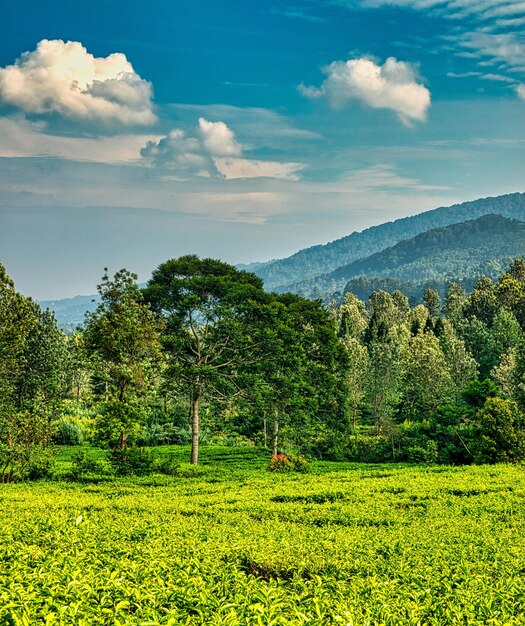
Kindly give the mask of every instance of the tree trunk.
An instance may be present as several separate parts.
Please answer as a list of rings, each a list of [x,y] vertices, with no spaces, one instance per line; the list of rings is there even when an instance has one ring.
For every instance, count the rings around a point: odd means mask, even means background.
[[[193,398],[192,428],[192,439],[191,460],[191,464],[196,465],[198,464],[199,442],[199,392],[194,389]]]
[[[264,443],[264,447],[267,448],[268,446],[268,440],[267,425],[267,421],[266,417],[263,417],[263,431]]]
[[[274,419],[273,438],[273,448],[272,453],[275,457],[278,453],[278,439],[279,427],[278,414],[276,410]]]

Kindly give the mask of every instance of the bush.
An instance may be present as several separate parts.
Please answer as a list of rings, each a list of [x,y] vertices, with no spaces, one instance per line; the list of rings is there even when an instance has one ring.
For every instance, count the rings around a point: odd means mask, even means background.
[[[85,450],[80,450],[74,454],[72,458],[72,468],[68,474],[68,478],[75,480],[88,477],[91,475],[99,475],[107,474],[107,470],[105,466],[102,462],[92,458],[87,454]]]
[[[51,438],[49,423],[47,417],[28,411],[22,411],[12,414],[5,418],[0,428],[0,481],[4,483],[33,477],[38,478],[50,472],[50,465],[46,471],[45,466],[51,463],[52,451],[49,446]]]
[[[109,456],[109,461],[114,471],[117,476],[128,476],[132,475],[139,476],[145,475],[151,473],[153,469],[154,461],[152,453],[147,449],[139,447],[129,447],[127,448],[115,448],[110,451]]]
[[[175,476],[179,474],[180,470],[180,463],[177,462],[173,456],[167,455],[157,460],[154,464],[154,471],[163,474],[171,476]]]
[[[176,426],[172,424],[164,424],[155,422],[146,426],[145,433],[144,442],[147,446],[168,445],[187,445],[191,443],[191,430],[188,425],[187,427]]]
[[[406,451],[406,457],[407,461],[417,463],[423,463],[432,464],[438,462],[438,446],[437,442],[431,439],[429,439],[417,445],[409,446]]]
[[[346,460],[355,462],[374,463],[390,462],[394,460],[392,445],[390,441],[382,436],[355,435],[349,438],[346,450]]]
[[[53,440],[55,444],[60,445],[77,446],[83,444],[83,437],[81,428],[76,423],[61,421],[57,426],[53,435]]]
[[[308,463],[304,457],[290,453],[287,455],[280,453],[271,457],[268,467],[269,471],[282,473],[283,472],[306,472],[309,468]]]
[[[520,461],[525,458],[525,416],[520,410],[517,404],[513,401],[495,397],[489,397],[484,405],[476,414],[476,430],[478,436],[472,445],[476,462],[481,463],[508,462]]]
[[[23,479],[34,480],[49,478],[52,476],[55,464],[54,459],[53,459],[49,450],[43,450],[40,454],[32,458],[24,469]]]

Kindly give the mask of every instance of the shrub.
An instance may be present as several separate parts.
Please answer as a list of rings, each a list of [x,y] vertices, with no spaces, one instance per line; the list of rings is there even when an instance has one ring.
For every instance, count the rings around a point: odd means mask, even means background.
[[[484,406],[476,413],[476,429],[478,436],[473,444],[473,452],[477,463],[488,463],[512,461],[519,461],[525,459],[525,416],[520,410],[517,404],[513,401],[495,397],[487,398]]]
[[[72,467],[67,477],[73,480],[78,480],[94,474],[97,475],[106,474],[107,472],[106,468],[103,463],[90,457],[85,450],[80,450],[74,454],[72,458]]]
[[[52,476],[55,463],[50,450],[41,450],[39,454],[32,457],[24,469],[23,478],[30,480],[35,480],[49,478]]]
[[[287,454],[280,453],[271,457],[268,468],[271,472],[290,472],[294,471],[299,472],[304,472],[308,471],[308,463],[304,457],[291,453]]]
[[[55,444],[60,445],[77,446],[83,444],[83,437],[81,428],[76,423],[61,421],[57,426],[53,435],[53,440]]]
[[[156,460],[153,469],[158,473],[167,475],[171,476],[175,476],[179,474],[180,470],[180,463],[177,462],[173,456],[168,455]]]
[[[406,451],[406,457],[409,462],[433,464],[437,462],[438,458],[438,446],[437,442],[431,439],[429,439],[424,442],[422,442],[418,445],[409,446]]]
[[[137,447],[130,447],[126,448],[115,448],[110,451],[109,456],[109,461],[116,475],[121,476],[127,476],[132,475],[141,476],[150,473],[153,469],[154,461],[152,453],[148,449]]]
[[[394,459],[392,445],[388,439],[382,436],[355,435],[349,438],[346,453],[346,459],[353,462],[374,463],[390,462]]]
[[[28,411],[21,411],[12,414],[5,418],[0,426],[0,482],[8,482],[35,477],[41,477],[42,473],[46,473],[44,459],[50,459],[52,452],[49,446],[51,437],[48,419],[44,416]]]

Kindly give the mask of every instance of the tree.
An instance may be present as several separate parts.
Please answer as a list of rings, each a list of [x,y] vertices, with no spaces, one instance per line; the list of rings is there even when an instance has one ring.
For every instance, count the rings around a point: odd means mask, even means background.
[[[403,409],[408,418],[421,421],[441,404],[445,404],[450,401],[454,385],[447,364],[446,360],[438,340],[432,332],[419,332],[411,338],[404,352],[401,363],[403,400]]]
[[[463,314],[467,299],[465,291],[458,283],[451,283],[446,293],[445,298],[444,314],[451,322],[455,326],[457,326],[459,321],[463,318]]]
[[[368,345],[368,356],[369,366],[367,372],[365,398],[374,420],[377,434],[383,433],[392,419],[394,411],[400,400],[400,370],[399,366],[400,356],[400,347],[394,340],[381,341],[375,340]]]
[[[491,378],[499,385],[502,396],[507,399],[517,400],[516,387],[517,350],[511,347],[508,352],[502,355],[499,363],[491,371]]]
[[[478,462],[497,462],[520,461],[525,458],[525,417],[515,402],[497,397],[489,397],[482,408],[478,410],[476,417],[477,435],[475,446],[475,457]]]
[[[453,326],[447,318],[442,320],[441,331],[439,337],[439,342],[444,355],[446,364],[452,380],[455,391],[455,401],[458,402],[461,396],[461,392],[466,385],[477,377],[478,369],[476,361],[470,354],[467,349],[463,340],[459,338]]]
[[[337,335],[342,338],[350,337],[358,339],[362,338],[364,332],[368,324],[366,307],[364,303],[351,293],[345,294],[345,302],[335,310],[335,315],[337,326]]]
[[[356,431],[359,417],[361,404],[366,394],[366,384],[370,366],[368,351],[358,340],[352,337],[346,337],[343,342],[348,352],[349,361],[346,376],[346,380],[348,385],[349,399],[348,403],[354,432]]]
[[[483,277],[478,280],[473,291],[470,295],[465,306],[465,317],[470,318],[475,317],[486,324],[490,324],[495,313],[498,307],[496,288],[493,281],[487,277]]]
[[[159,333],[161,324],[149,307],[144,303],[142,294],[136,283],[137,276],[124,269],[118,271],[111,280],[106,269],[101,283],[97,287],[102,301],[95,311],[87,314],[84,334],[86,349],[93,360],[98,387],[99,397],[103,397],[102,413],[103,419],[98,430],[107,438],[111,432],[109,443],[111,447],[126,448],[131,434],[144,415],[144,402],[154,382],[155,371],[158,366],[160,355]]]
[[[26,404],[30,403],[33,407],[37,404],[48,405],[65,397],[69,391],[69,377],[70,367],[66,336],[63,331],[58,328],[54,315],[51,311],[47,310],[39,313],[37,322],[29,333],[25,350],[25,366],[23,374],[23,385]]]
[[[166,328],[162,339],[168,358],[168,368],[165,374],[189,391],[192,405],[192,440],[191,463],[198,464],[200,424],[199,404],[206,393],[225,397],[240,391],[239,371],[242,366],[257,360],[258,344],[249,337],[253,311],[252,302],[265,298],[261,280],[253,274],[241,271],[225,263],[211,259],[200,259],[193,254],[164,262],[154,271],[145,291],[145,298],[166,322]]]
[[[291,294],[271,295],[281,306],[278,321],[270,323],[267,327],[272,333],[278,331],[277,342],[265,342],[265,349],[261,364],[264,371],[262,382],[273,390],[270,395],[273,401],[274,427],[273,452],[277,452],[278,434],[283,423],[289,441],[302,449],[313,441],[318,441],[319,445],[332,448],[335,440],[348,429],[348,387],[346,378],[349,362],[348,353],[336,334],[332,318],[319,302],[310,300]],[[331,432],[333,437],[327,437],[327,432]]]
[[[50,439],[49,420],[45,414],[46,404],[56,397],[55,382],[61,379],[60,363],[53,359],[54,351],[50,348],[56,339],[59,343],[62,339],[52,315],[42,313],[36,303],[16,292],[14,284],[0,263],[0,479],[4,482],[23,477],[28,473],[30,467],[40,461],[45,462],[48,455]]]
[[[433,289],[426,289],[423,296],[423,305],[427,308],[429,316],[431,320],[435,320],[438,316],[441,308],[441,303],[439,295],[437,291]]]
[[[27,348],[30,334],[38,324],[40,311],[37,305],[31,300],[16,292],[14,284],[5,271],[4,267],[0,264],[0,414],[4,416],[13,411],[21,409],[26,396],[25,389],[24,373],[26,369],[28,353]]]

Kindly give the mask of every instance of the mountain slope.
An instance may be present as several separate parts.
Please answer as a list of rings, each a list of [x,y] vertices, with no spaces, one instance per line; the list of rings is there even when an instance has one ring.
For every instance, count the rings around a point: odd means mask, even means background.
[[[79,296],[51,301],[40,301],[38,303],[43,310],[49,309],[55,313],[55,316],[60,327],[68,331],[74,331],[77,326],[83,325],[85,313],[89,311],[94,311],[100,302],[100,297],[97,295],[90,295],[86,296]]]
[[[321,276],[297,283],[292,286],[292,290],[310,293],[316,288],[323,293],[328,293],[343,289],[348,281],[360,276],[390,278],[413,282],[434,281],[443,282],[447,280],[461,281],[470,280],[481,275],[499,275],[513,258],[525,255],[525,222],[514,220],[498,215],[486,215],[476,219],[431,230],[399,243],[364,259],[360,259]]]
[[[413,216],[397,220],[369,228],[361,232],[356,232],[327,244],[304,249],[287,258],[273,261],[263,264],[252,264],[242,268],[254,272],[264,280],[266,289],[284,291],[289,290],[293,284],[331,271],[360,259],[368,257],[372,254],[429,230],[474,219],[486,214],[496,214],[515,219],[525,219],[525,193],[515,193],[498,197],[481,199],[447,207],[442,207]]]

